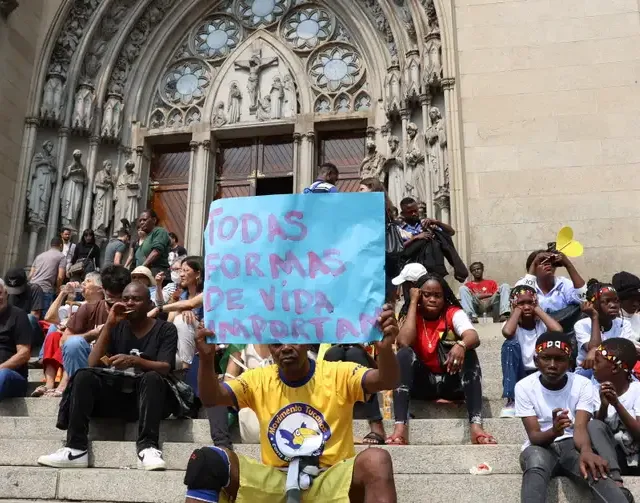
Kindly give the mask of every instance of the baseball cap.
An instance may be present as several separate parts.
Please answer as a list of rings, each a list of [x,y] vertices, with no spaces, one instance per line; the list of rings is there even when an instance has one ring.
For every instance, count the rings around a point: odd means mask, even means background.
[[[6,290],[9,295],[19,295],[23,293],[26,289],[27,285],[27,278],[26,274],[24,270],[20,268],[13,268],[8,270],[4,277],[4,281],[6,285]]]
[[[398,286],[408,281],[411,282],[417,282],[419,278],[427,274],[427,270],[422,264],[416,263],[406,264],[398,276],[392,279],[392,285]]]

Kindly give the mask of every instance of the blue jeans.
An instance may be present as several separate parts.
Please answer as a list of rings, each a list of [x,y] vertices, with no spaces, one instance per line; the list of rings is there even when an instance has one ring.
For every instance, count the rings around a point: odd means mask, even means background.
[[[499,288],[498,292],[489,299],[492,309],[487,313],[491,318],[496,307],[499,307],[499,315],[509,314],[510,310],[509,295],[510,297],[510,286],[507,284],[501,284]],[[463,309],[468,316],[473,317],[478,317],[478,310],[480,307],[480,303],[477,298],[469,288],[463,285],[460,288],[459,292],[461,304]]]
[[[583,376],[591,380],[593,376],[593,369],[585,369],[581,367],[576,367],[574,373],[577,375]]]
[[[63,368],[71,378],[78,370],[88,367],[88,357],[91,351],[91,346],[83,337],[77,336],[71,336],[62,346]]]
[[[53,292],[49,293],[43,293],[43,306],[42,313],[43,317],[44,317],[52,304],[55,298],[55,294],[56,293]]]
[[[515,389],[516,383],[527,375],[526,369],[523,364],[521,346],[515,337],[510,339],[506,339],[501,348],[501,361],[503,377],[503,398],[514,400],[515,396]]]
[[[23,397],[26,396],[28,380],[16,371],[10,369],[0,369],[0,401],[7,398]]]

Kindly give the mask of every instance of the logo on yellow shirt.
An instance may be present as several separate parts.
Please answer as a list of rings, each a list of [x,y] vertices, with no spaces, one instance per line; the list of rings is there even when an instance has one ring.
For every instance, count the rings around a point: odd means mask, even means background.
[[[318,410],[304,403],[293,403],[286,406],[274,415],[269,424],[267,433],[268,439],[276,455],[284,461],[290,462],[292,458],[302,456],[320,456],[326,443],[331,436],[331,430],[324,417]]]

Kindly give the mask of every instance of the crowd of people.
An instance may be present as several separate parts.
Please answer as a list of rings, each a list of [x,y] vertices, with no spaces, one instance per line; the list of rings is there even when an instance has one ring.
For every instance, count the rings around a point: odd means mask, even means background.
[[[161,226],[153,210],[145,210],[136,222],[137,241],[124,228],[102,248],[89,228],[75,245],[67,228],[35,259],[28,276],[23,269],[9,269],[0,283],[0,400],[26,396],[31,352],[41,346],[37,366],[43,368],[43,383],[33,391],[33,397],[61,397],[57,425],[68,433],[65,447],[38,459],[38,464],[60,468],[89,466],[88,430],[91,417],[116,417],[138,421],[137,460],[139,469],[161,470],[166,467],[159,442],[162,419],[194,417],[204,406],[215,446],[196,450],[189,460],[185,480],[188,503],[250,497],[255,503],[284,500],[285,492],[305,491],[305,501],[396,502],[390,454],[375,445],[409,445],[410,400],[465,401],[472,444],[496,445],[496,438],[483,428],[482,370],[476,349],[482,343],[476,327],[481,321],[501,323],[504,340],[501,352],[505,420],[521,417],[526,433],[520,460],[523,471],[522,502],[545,502],[549,480],[560,473],[588,486],[598,501],[613,503],[634,501],[621,477],[640,473],[640,384],[637,379],[640,344],[640,278],[626,271],[615,274],[610,282],[583,279],[569,258],[552,247],[529,254],[522,279],[514,278],[514,287],[485,278],[485,267],[480,261],[466,267],[452,244],[455,230],[445,222],[429,218],[413,198],[402,199],[399,213],[387,197],[385,208],[386,262],[386,302],[378,322],[384,337],[372,345],[342,344],[312,346],[284,344],[213,345],[205,341],[216,335],[203,328],[204,265],[201,256],[189,256],[176,237]],[[361,402],[371,429],[361,442],[372,447],[355,456],[352,422],[355,403]],[[337,193],[338,169],[329,163],[321,165],[319,178],[304,193]],[[262,463],[234,453],[231,432],[237,422],[243,443],[260,443]],[[377,392],[393,391],[393,432],[385,432]],[[384,192],[384,185],[376,178],[361,180],[360,192]],[[460,285],[457,297],[446,277],[450,268]],[[555,274],[562,267],[568,277]]]

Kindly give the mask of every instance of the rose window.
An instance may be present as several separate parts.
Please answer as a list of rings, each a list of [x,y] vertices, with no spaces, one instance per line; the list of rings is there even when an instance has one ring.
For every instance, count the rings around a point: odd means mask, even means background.
[[[288,8],[290,4],[290,0],[240,0],[237,5],[237,9],[238,15],[243,24],[253,28],[268,26],[274,23],[280,19]]]
[[[240,38],[240,29],[236,21],[228,17],[220,17],[211,19],[200,26],[195,33],[194,38],[194,45],[196,53],[207,59],[216,59],[226,57],[238,45]]]
[[[331,16],[324,10],[314,7],[299,8],[284,20],[282,31],[284,39],[296,50],[311,50],[321,43],[327,41],[332,35],[335,28],[335,24]]]
[[[209,74],[205,67],[200,62],[190,61],[178,64],[165,75],[164,84],[164,96],[172,103],[186,105],[200,101],[204,96],[204,90],[209,86]]]
[[[363,73],[360,57],[352,48],[341,45],[337,45],[324,48],[310,58],[309,71],[313,82],[318,89],[322,91],[334,92],[353,87],[360,79]]]

